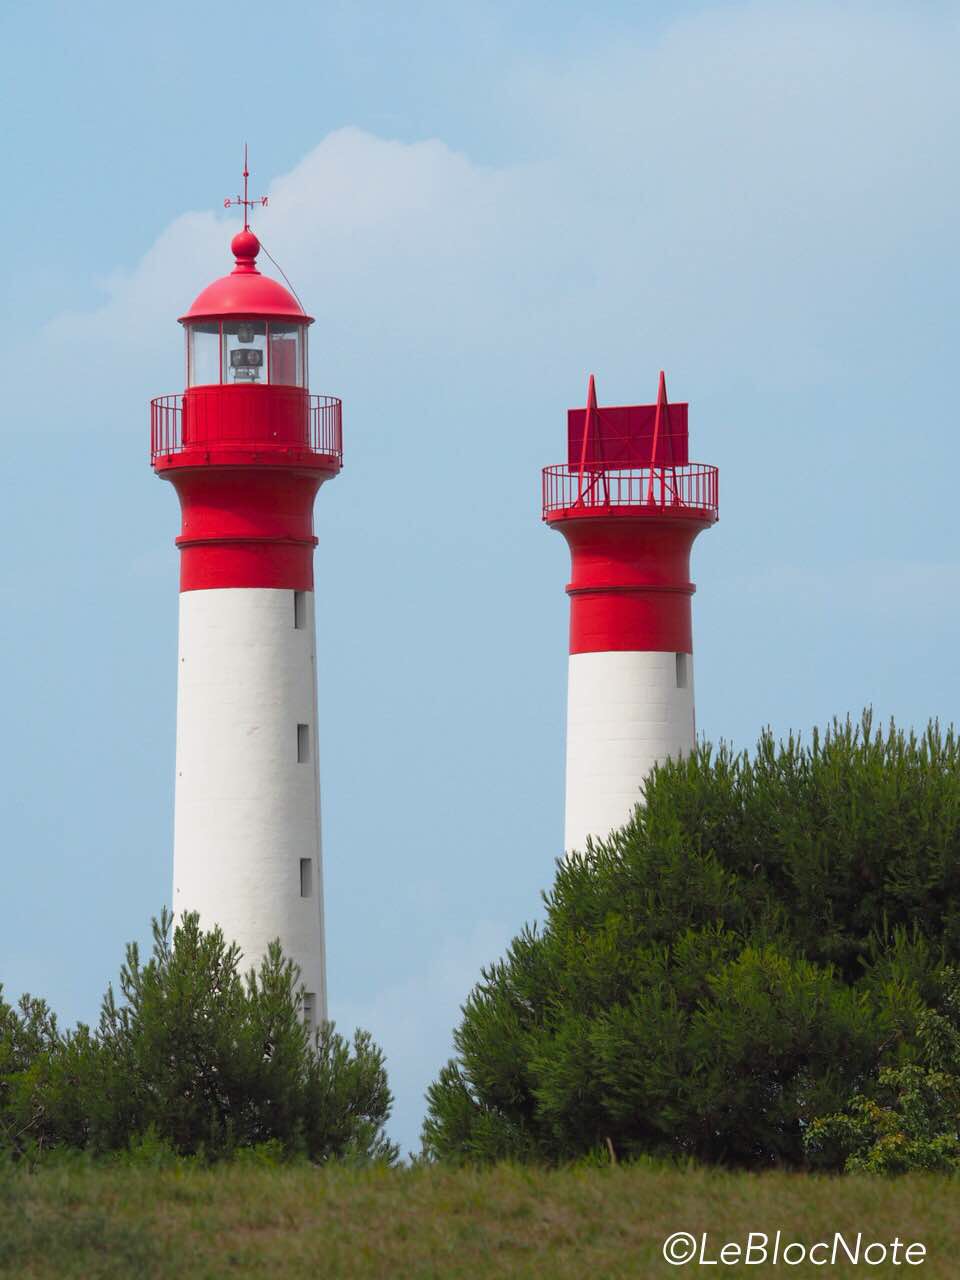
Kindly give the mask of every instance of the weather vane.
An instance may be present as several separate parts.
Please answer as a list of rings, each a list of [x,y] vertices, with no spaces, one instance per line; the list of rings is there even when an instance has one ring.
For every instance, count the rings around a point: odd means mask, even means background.
[[[246,142],[244,146],[243,191],[243,197],[238,194],[235,199],[228,198],[224,199],[224,207],[228,208],[232,206],[242,206],[244,213],[244,231],[249,230],[249,209],[256,206],[263,207],[268,207],[268,197],[264,196],[252,199],[248,199],[248,180],[249,176],[248,165],[248,150]]]

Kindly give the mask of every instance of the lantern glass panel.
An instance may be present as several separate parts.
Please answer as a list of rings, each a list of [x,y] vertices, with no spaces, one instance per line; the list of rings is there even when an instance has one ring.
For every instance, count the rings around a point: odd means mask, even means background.
[[[223,321],[223,381],[227,383],[264,385],[267,381],[266,332],[265,321]]]
[[[220,382],[220,346],[219,323],[215,321],[194,323],[187,326],[187,349],[188,369],[187,386],[192,386],[216,384]]]
[[[269,323],[269,376],[271,384],[303,386],[303,357],[302,352],[303,326],[296,324],[287,324],[273,322]]]

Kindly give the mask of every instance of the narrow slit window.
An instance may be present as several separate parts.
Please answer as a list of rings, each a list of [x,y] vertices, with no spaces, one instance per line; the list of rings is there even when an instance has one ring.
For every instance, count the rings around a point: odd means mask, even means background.
[[[306,592],[302,591],[294,591],[294,625],[295,629],[305,629],[307,624],[306,596]]]
[[[299,865],[300,869],[300,896],[303,898],[308,898],[312,896],[313,888],[313,864],[312,859],[308,858],[300,859]]]
[[[677,651],[676,656],[676,688],[685,690],[688,686],[688,655]]]
[[[297,759],[298,763],[305,763],[309,762],[310,756],[310,729],[308,724],[297,724]]]
[[[310,1031],[315,1030],[316,1020],[316,997],[315,993],[305,992],[303,996],[303,1002],[302,1009],[304,1026]]]

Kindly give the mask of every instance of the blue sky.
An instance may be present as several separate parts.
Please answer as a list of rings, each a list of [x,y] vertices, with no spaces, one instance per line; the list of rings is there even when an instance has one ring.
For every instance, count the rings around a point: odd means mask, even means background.
[[[312,312],[311,386],[344,397],[346,469],[317,501],[321,743],[331,1010],[342,1030],[364,1024],[385,1047],[397,1104],[393,1133],[416,1146],[424,1089],[450,1051],[450,1031],[472,982],[539,907],[561,844],[567,564],[563,541],[539,525],[539,467],[563,458],[566,407],[582,403],[588,372],[596,372],[601,404],[652,400],[661,366],[673,397],[691,401],[691,456],[721,467],[721,522],[696,545],[694,617],[698,723],[706,737],[750,745],[761,725],[801,729],[868,704],[908,725],[957,718],[956,338],[960,9],[954,4],[413,5],[29,4],[8,0],[0,13],[6,191],[1,207],[7,352],[3,430],[6,606],[0,972],[7,993],[44,993],[67,1021],[92,1017],[123,952],[168,898],[171,864],[177,582],[175,497],[147,467],[147,401],[182,387],[181,313],[201,287],[226,269],[242,141],[250,141],[254,191],[272,196],[256,227]]]

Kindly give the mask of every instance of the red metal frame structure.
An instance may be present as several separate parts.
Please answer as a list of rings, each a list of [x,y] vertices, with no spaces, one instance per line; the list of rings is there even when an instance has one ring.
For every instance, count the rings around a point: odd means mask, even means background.
[[[655,404],[599,408],[594,376],[589,377],[586,407],[568,413],[568,462],[546,467],[542,474],[542,520],[565,535],[572,555],[570,653],[628,650],[692,652],[690,553],[695,537],[718,520],[718,468],[688,461],[687,404],[669,404],[662,370]]]
[[[628,508],[631,516],[655,513],[718,519],[718,468],[687,461],[687,404],[670,406],[667,397],[664,371],[660,372],[656,404],[599,409],[597,402],[595,378],[589,375],[586,410],[570,410],[569,436],[570,456],[567,463],[543,468],[543,518],[550,523],[581,514],[594,515],[605,510]],[[673,425],[671,407],[679,420]]]

